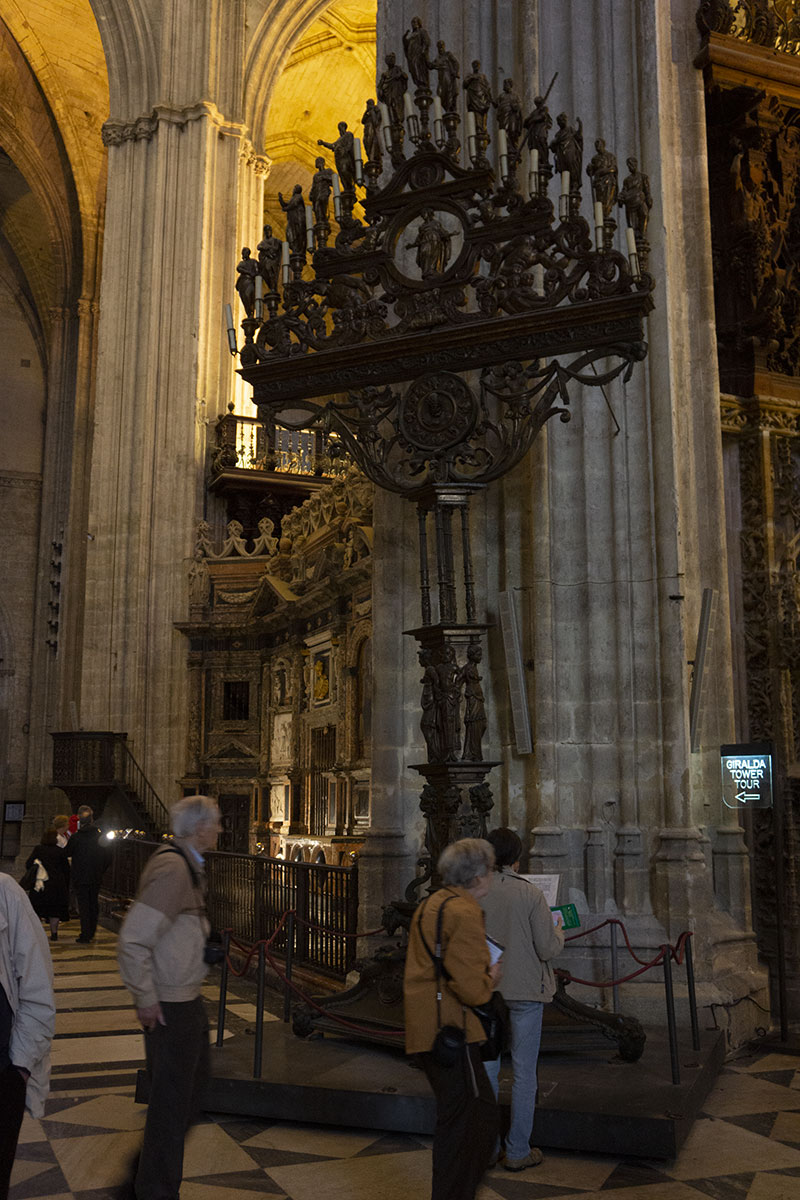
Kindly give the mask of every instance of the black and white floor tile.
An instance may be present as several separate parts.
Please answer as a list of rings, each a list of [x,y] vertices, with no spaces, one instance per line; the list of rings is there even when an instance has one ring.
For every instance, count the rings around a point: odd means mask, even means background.
[[[101,930],[92,946],[76,946],[68,924],[52,947],[59,1009],[51,1094],[42,1120],[24,1120],[9,1200],[118,1200],[127,1181],[144,1124],[144,1109],[133,1101],[135,1075],[142,1058],[142,1044],[130,1001],[115,969],[115,936]],[[800,1200],[800,1065],[800,1059],[773,1052],[738,1059],[725,1069],[677,1159],[669,1163],[623,1160],[608,1156],[548,1152],[540,1167],[514,1175],[499,1167],[488,1173],[477,1200],[546,1200],[564,1197],[608,1200]],[[194,1129],[187,1140],[182,1200],[376,1200],[424,1200],[430,1189],[430,1140],[422,1137],[307,1126],[223,1116],[209,1119]],[[232,1030],[254,1016],[246,987],[231,987],[228,1006]]]

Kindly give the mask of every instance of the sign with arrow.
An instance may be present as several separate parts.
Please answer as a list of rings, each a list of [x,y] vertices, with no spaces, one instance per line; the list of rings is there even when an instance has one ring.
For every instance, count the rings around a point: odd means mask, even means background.
[[[722,798],[725,805],[732,809],[763,809],[772,807],[773,802],[772,787],[772,743],[758,743],[721,745]]]

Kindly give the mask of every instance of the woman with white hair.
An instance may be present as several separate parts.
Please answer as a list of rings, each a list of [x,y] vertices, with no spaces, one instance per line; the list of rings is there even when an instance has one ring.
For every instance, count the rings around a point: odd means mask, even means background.
[[[406,1053],[417,1055],[437,1100],[437,1121],[433,1146],[432,1200],[473,1200],[478,1183],[490,1163],[498,1132],[497,1105],[480,1056],[480,1045],[485,1039],[483,1026],[471,1008],[488,1002],[500,976],[500,964],[491,965],[479,900],[488,892],[495,854],[488,842],[478,839],[463,839],[445,848],[437,864],[444,885],[418,907],[411,922],[404,980]],[[446,1064],[435,1048],[440,1029],[456,1032],[452,1063]]]

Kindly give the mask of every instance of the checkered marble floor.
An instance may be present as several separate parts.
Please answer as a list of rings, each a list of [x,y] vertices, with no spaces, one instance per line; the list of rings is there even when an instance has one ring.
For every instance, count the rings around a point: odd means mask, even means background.
[[[43,1120],[24,1120],[9,1200],[118,1200],[140,1141],[145,1109],[133,1102],[135,1074],[142,1061],[142,1045],[129,999],[116,973],[114,935],[101,930],[92,946],[75,946],[76,923],[62,927],[59,942],[52,944],[59,1013],[53,1052],[52,1091]],[[477,1200],[546,1200],[558,1197],[621,1200],[800,1200],[800,1058],[772,1052],[737,1058],[726,1067],[676,1161],[665,1163],[572,1153],[546,1153],[542,1166],[516,1175],[497,1168],[487,1174]],[[430,1186],[430,1139],[419,1137],[219,1116],[206,1119],[187,1139],[182,1200],[247,1200],[258,1197],[298,1200],[426,1200]],[[242,1031],[255,1014],[247,984],[229,991],[228,1026],[233,1033]],[[209,985],[207,1000],[213,1004],[214,988]]]

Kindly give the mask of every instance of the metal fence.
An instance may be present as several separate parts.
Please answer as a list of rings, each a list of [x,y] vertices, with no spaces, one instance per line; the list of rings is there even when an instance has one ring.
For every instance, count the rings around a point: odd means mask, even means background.
[[[205,855],[208,884],[208,911],[213,930],[231,929],[235,938],[251,945],[272,935],[285,911],[295,910],[294,961],[297,966],[306,965],[340,978],[350,971],[356,959],[357,889],[357,868],[285,861],[266,857],[214,852]],[[105,890],[122,900],[133,899],[142,869],[157,844],[135,840],[114,842],[114,857],[104,882]],[[285,927],[279,932],[272,946],[280,956],[287,952]]]

